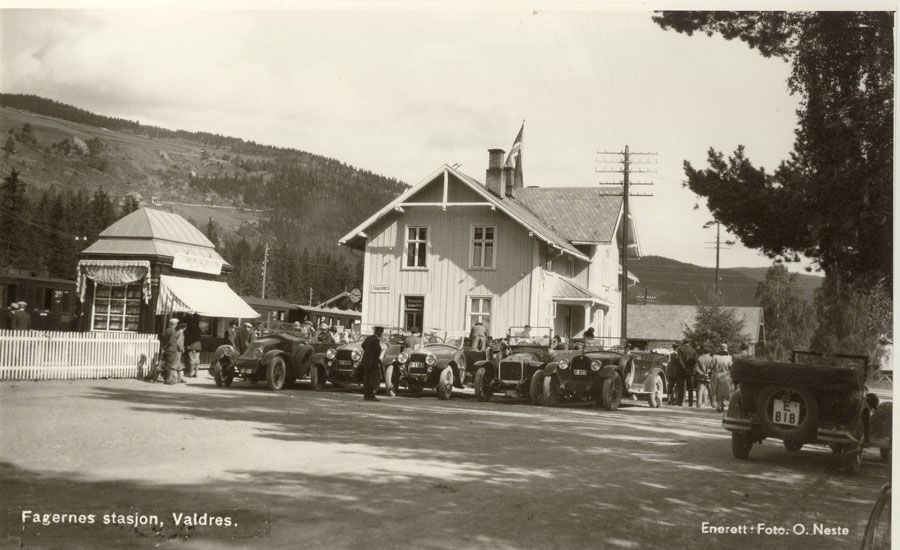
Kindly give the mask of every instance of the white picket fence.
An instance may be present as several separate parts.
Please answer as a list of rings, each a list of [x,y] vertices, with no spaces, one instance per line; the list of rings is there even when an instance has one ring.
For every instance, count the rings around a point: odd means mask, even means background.
[[[146,374],[150,365],[157,360],[160,347],[158,337],[150,334],[91,332],[86,333],[68,332],[0,330],[0,380],[32,380],[141,377]]]

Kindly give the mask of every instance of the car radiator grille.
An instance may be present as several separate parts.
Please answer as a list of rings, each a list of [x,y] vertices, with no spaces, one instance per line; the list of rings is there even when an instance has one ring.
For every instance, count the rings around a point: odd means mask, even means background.
[[[523,363],[516,361],[510,362],[500,362],[500,379],[506,381],[520,381],[523,376]]]
[[[351,357],[352,351],[350,350],[338,350],[336,356],[336,366],[338,370],[346,370],[348,371],[353,370],[353,362]]]
[[[573,371],[573,377],[576,379],[588,379],[592,373],[591,368],[592,361],[589,357],[581,356],[576,358],[571,362],[571,367]]]
[[[412,354],[409,361],[408,366],[408,370],[409,374],[427,374],[427,366],[425,362],[426,354]]]

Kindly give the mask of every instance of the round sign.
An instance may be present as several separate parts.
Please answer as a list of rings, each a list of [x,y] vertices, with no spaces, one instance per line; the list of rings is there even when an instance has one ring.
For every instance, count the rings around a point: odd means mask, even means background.
[[[356,303],[360,301],[361,297],[361,292],[359,289],[355,288],[350,293],[349,297],[352,303]]]

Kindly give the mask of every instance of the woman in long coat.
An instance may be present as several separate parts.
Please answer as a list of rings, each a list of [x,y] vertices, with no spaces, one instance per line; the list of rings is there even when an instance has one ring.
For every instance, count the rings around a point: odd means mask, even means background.
[[[732,357],[728,352],[727,344],[721,344],[719,349],[713,357],[713,374],[711,377],[711,391],[714,397],[717,407],[717,412],[724,412],[725,400],[730,400],[733,389],[730,373],[732,362]]]

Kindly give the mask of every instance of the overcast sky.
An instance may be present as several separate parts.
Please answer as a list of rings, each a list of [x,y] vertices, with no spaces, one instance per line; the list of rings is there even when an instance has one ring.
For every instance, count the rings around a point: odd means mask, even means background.
[[[792,148],[798,100],[787,92],[788,63],[763,57],[740,42],[664,31],[650,21],[652,12],[598,4],[555,6],[494,3],[443,5],[316,6],[279,3],[292,9],[236,10],[3,10],[0,14],[0,89],[5,92],[37,94],[100,113],[175,129],[203,130],[317,153],[414,184],[443,164],[461,163],[461,170],[483,181],[489,148],[509,149],[524,118],[524,178],[527,186],[594,186],[615,176],[595,172],[609,167],[595,151],[624,149],[659,153],[657,172],[632,178],[653,181],[654,186],[634,189],[655,196],[633,200],[642,252],[707,266],[714,266],[714,230],[701,227],[711,218],[703,202],[682,186],[684,159],[703,168],[709,146],[729,153],[743,143],[752,162],[773,170]],[[737,246],[722,253],[722,267],[771,265],[771,261],[752,250]]]

